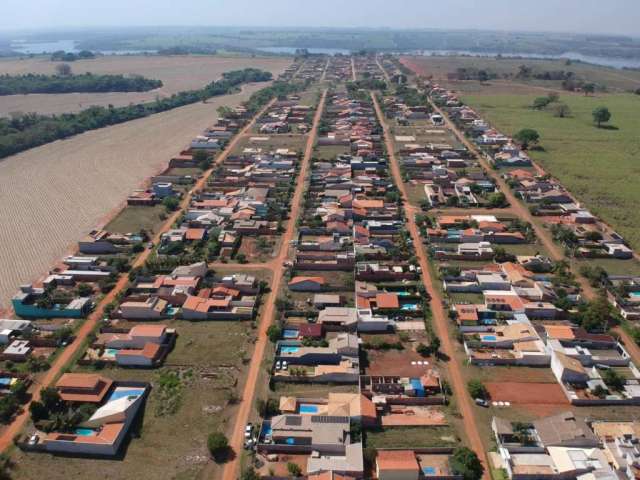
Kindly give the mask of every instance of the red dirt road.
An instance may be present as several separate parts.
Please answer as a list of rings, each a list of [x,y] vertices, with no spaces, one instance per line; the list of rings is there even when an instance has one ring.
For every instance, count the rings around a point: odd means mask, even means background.
[[[89,334],[93,332],[103,315],[105,307],[115,299],[117,295],[125,289],[128,283],[128,275],[124,274],[119,279],[115,286],[101,301],[78,330],[74,341],[58,356],[53,364],[39,382],[35,382],[30,391],[32,398],[24,407],[22,413],[15,417],[11,424],[3,431],[0,437],[0,452],[5,451],[12,443],[14,436],[22,431],[29,417],[29,404],[40,399],[40,389],[50,385],[56,380],[63,370],[85,346],[85,342]],[[274,103],[275,99],[265,106],[234,138],[229,144],[226,150],[217,157],[212,168],[206,171],[194,186],[184,197],[178,209],[171,215],[167,219],[152,240],[155,246],[159,243],[161,235],[170,229],[183,210],[187,208],[194,193],[202,189],[216,166],[224,161],[240,140],[253,126],[256,119]],[[132,264],[133,268],[143,265],[153,250],[146,248],[136,259]]]
[[[309,171],[311,157],[317,133],[318,126],[324,106],[327,92],[325,89],[314,118],[313,126],[308,138],[302,163],[291,205],[290,219],[282,239],[279,253],[276,259],[269,263],[273,269],[273,275],[270,287],[271,291],[265,302],[265,309],[262,314],[257,340],[247,376],[243,393],[240,400],[234,428],[229,444],[236,454],[234,458],[224,465],[223,480],[236,480],[239,472],[239,463],[244,441],[244,428],[249,419],[254,399],[256,385],[268,341],[267,330],[275,316],[275,303],[281,286],[284,271],[283,263],[289,257],[289,243],[293,238],[296,227],[296,220],[300,214],[302,195],[303,197],[306,176]],[[262,268],[266,264],[259,264]]]
[[[426,252],[415,221],[414,208],[409,208],[405,204],[405,210],[407,218],[406,226],[412,238],[421,269],[423,282],[431,297],[430,303],[435,331],[442,343],[441,349],[450,359],[447,365],[452,386],[471,447],[476,453],[486,469],[482,478],[486,480],[491,479],[488,459],[477,427],[472,404],[463,378],[460,365],[456,359],[455,350],[448,331],[448,319],[443,307],[442,299],[437,288],[435,288],[430,273]],[[403,197],[408,198],[394,149],[389,128],[385,121],[384,116],[374,95],[372,96],[377,116],[384,130],[386,146],[390,160],[391,171],[395,182]]]

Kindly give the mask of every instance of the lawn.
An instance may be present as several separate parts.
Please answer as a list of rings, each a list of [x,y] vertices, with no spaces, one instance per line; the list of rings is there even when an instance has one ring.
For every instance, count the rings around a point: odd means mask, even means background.
[[[595,213],[613,226],[636,248],[640,248],[640,210],[635,207],[640,200],[640,191],[637,187],[636,180],[640,167],[637,160],[640,149],[640,117],[637,112],[640,108],[640,96],[627,94],[589,96],[561,95],[561,101],[569,105],[573,116],[569,118],[557,118],[547,111],[536,111],[527,107],[535,97],[531,95],[487,95],[465,96],[464,101],[478,110],[494,125],[508,134],[512,134],[522,128],[535,128],[540,134],[543,151],[531,151],[532,157],[557,178]],[[591,113],[597,106],[607,106],[612,113],[611,128],[596,128],[593,123]]]
[[[231,427],[235,408],[233,404],[229,404],[230,392],[239,392],[239,383],[246,368],[242,361],[243,357],[250,358],[252,346],[250,339],[253,331],[247,322],[199,322],[173,321],[170,326],[177,329],[179,335],[175,348],[168,356],[165,369],[191,369],[194,374],[192,379],[184,383],[182,396],[177,411],[172,414],[158,414],[158,406],[167,404],[160,399],[157,382],[160,370],[105,368],[98,373],[114,379],[150,381],[153,387],[144,411],[139,437],[131,440],[122,456],[114,460],[71,458],[17,451],[13,478],[48,478],[52,479],[85,478],[87,470],[101,478],[118,479],[195,478],[209,461],[206,449],[206,437],[209,432],[219,429],[226,431]],[[77,367],[86,370],[90,367]]]
[[[143,228],[148,232],[153,232],[161,225],[166,214],[166,210],[164,206],[160,204],[153,206],[128,206],[121,211],[113,220],[106,225],[105,230],[110,232],[122,234],[140,232]]]

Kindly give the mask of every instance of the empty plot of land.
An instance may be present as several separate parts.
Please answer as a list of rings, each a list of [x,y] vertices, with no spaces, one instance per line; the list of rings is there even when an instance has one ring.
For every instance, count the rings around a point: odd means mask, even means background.
[[[148,78],[161,80],[164,84],[162,88],[146,92],[73,93],[65,94],[39,94],[0,96],[0,115],[5,116],[14,111],[31,112],[47,114],[79,111],[93,105],[104,106],[111,104],[115,106],[125,106],[129,104],[152,101],[157,97],[169,96],[180,91],[198,89],[212,81],[219,79],[224,72],[250,67],[271,71],[275,76],[291,63],[290,59],[280,58],[219,57],[215,56],[105,56],[94,59],[77,61],[70,64],[74,74],[89,72],[96,74],[130,74],[141,75]],[[57,63],[43,57],[0,60],[0,74],[20,75],[29,73],[46,74],[54,74]]]
[[[246,99],[254,92],[266,86],[262,83],[245,87],[241,93],[215,98],[206,103],[198,103],[130,122],[88,132],[63,141],[59,141],[33,149],[0,161],[0,247],[0,309],[8,307],[9,299],[20,284],[31,281],[43,274],[83,236],[123,203],[127,195],[151,176],[165,167],[172,155],[177,153],[190,139],[216,120],[216,109],[222,105],[235,105]]]
[[[492,401],[507,401],[516,404],[527,404],[531,405],[540,404],[550,404],[554,405],[569,404],[569,403],[561,387],[557,383],[513,382],[501,382],[499,383],[487,383],[486,387],[489,391]]]

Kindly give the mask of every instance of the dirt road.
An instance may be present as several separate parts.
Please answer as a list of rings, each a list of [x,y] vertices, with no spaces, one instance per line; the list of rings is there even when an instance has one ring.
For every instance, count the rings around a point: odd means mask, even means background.
[[[406,226],[412,238],[422,272],[423,283],[431,297],[430,303],[435,331],[441,341],[442,352],[450,358],[447,366],[451,383],[460,412],[463,418],[464,427],[470,443],[470,447],[475,451],[485,467],[484,479],[491,479],[488,459],[477,427],[472,404],[462,374],[460,364],[456,359],[455,348],[448,331],[448,320],[439,291],[434,285],[430,272],[426,251],[422,242],[412,209],[406,209],[407,217]],[[375,108],[378,118],[383,127],[386,146],[390,161],[391,172],[403,198],[407,199],[407,193],[403,182],[390,131],[380,107],[374,95],[372,94]]]
[[[0,452],[4,451],[10,446],[15,435],[21,432],[29,417],[29,403],[40,399],[40,388],[50,386],[58,377],[66,366],[83,350],[88,335],[93,332],[103,316],[105,307],[115,299],[119,293],[126,289],[128,282],[128,274],[122,274],[115,286],[102,300],[77,331],[75,340],[58,356],[53,364],[39,382],[34,384],[30,390],[32,397],[31,401],[24,405],[23,410],[4,431],[0,437]],[[240,140],[253,126],[255,121],[275,102],[275,98],[257,114],[234,138],[229,144],[225,151],[220,154],[210,169],[208,169],[184,197],[178,209],[171,215],[167,219],[152,240],[154,245],[159,244],[161,235],[172,228],[173,224],[188,206],[194,193],[202,190],[215,167],[223,162],[237,145]],[[153,250],[146,247],[132,264],[133,268],[143,265]]]
[[[266,347],[268,343],[267,330],[275,317],[275,303],[281,287],[284,270],[283,263],[289,257],[289,243],[293,239],[296,228],[296,221],[301,209],[301,202],[305,187],[305,179],[310,169],[310,160],[325,102],[327,93],[325,89],[314,117],[313,126],[307,141],[300,171],[291,205],[290,218],[285,232],[282,238],[279,254],[273,261],[273,274],[270,287],[271,291],[265,302],[265,306],[259,327],[258,336],[241,399],[239,404],[234,427],[229,444],[237,456],[224,465],[223,480],[236,480],[239,472],[240,455],[242,451],[244,442],[244,429],[249,419],[254,401],[255,390]]]

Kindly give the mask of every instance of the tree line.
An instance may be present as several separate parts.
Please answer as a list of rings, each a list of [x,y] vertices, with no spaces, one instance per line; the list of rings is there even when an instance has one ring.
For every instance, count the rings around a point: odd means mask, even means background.
[[[72,62],[78,60],[88,59],[92,59],[97,56],[92,52],[87,50],[83,50],[77,53],[67,52],[63,50],[59,50],[52,53],[51,58],[50,56],[51,61],[59,61]]]
[[[152,102],[134,104],[122,107],[115,107],[111,105],[107,107],[93,106],[76,113],[66,113],[58,115],[41,115],[36,113],[14,114],[9,118],[0,118],[0,159],[25,150],[87,131],[140,118],[204,100],[211,97],[228,94],[244,83],[271,81],[272,73],[253,68],[247,69],[225,72],[221,80],[212,82],[201,89],[180,92],[164,98],[158,98]],[[284,87],[271,91],[269,86],[269,99]],[[253,97],[250,101],[257,102],[261,97]]]
[[[50,94],[65,93],[126,92],[143,92],[162,87],[162,81],[138,76],[126,77],[122,75],[96,75],[89,73],[78,75],[50,75],[30,74],[14,76],[6,74],[0,76],[0,96],[7,95],[42,93]]]

